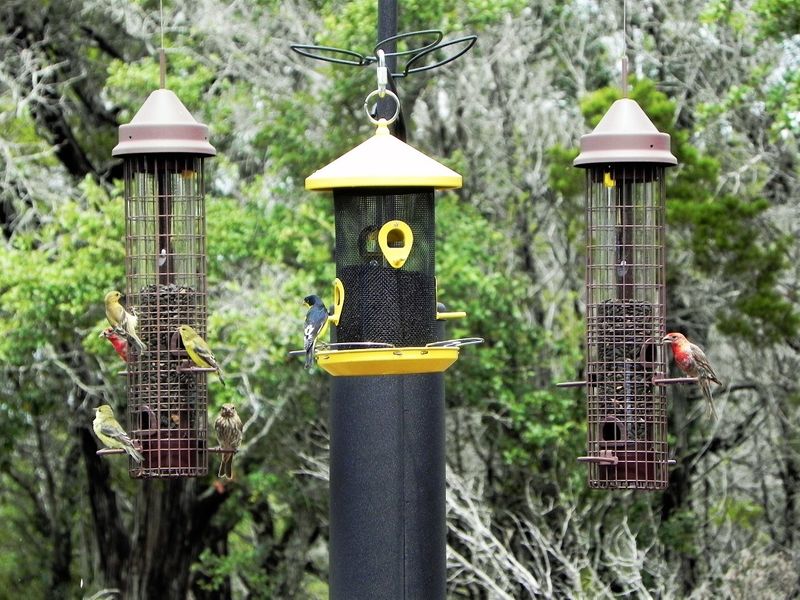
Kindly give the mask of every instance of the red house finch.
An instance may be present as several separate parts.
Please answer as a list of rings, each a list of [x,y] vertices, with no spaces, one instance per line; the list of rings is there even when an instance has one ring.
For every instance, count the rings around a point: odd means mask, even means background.
[[[127,339],[117,334],[114,329],[109,327],[102,331],[100,335],[108,340],[112,345],[117,353],[124,362],[128,363],[128,344]]]
[[[242,422],[233,404],[225,403],[221,408],[214,425],[220,447],[225,450],[237,450],[242,440],[242,431],[243,427]],[[220,465],[218,472],[218,477],[233,479],[232,467],[233,453],[227,452],[222,454]]]
[[[718,419],[714,405],[710,386],[710,382],[721,384],[702,349],[698,346],[692,343],[682,333],[669,333],[662,339],[662,343],[670,343],[676,364],[687,376],[696,378],[707,403],[707,418]]]

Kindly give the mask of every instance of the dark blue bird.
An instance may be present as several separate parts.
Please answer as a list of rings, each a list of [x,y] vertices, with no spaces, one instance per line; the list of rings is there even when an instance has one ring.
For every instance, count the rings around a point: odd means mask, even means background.
[[[310,295],[304,298],[305,305],[310,307],[305,318],[304,332],[305,368],[308,369],[313,365],[316,342],[319,337],[324,334],[327,329],[328,321],[328,312],[322,299],[316,295]]]

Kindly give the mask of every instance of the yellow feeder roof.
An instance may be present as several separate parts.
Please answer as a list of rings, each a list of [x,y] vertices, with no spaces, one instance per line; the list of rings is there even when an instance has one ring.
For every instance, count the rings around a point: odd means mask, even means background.
[[[362,143],[328,165],[316,171],[305,180],[305,189],[317,191],[328,191],[341,188],[384,187],[431,187],[437,189],[459,189],[462,185],[462,176],[391,135],[385,119],[380,119],[374,136]]]

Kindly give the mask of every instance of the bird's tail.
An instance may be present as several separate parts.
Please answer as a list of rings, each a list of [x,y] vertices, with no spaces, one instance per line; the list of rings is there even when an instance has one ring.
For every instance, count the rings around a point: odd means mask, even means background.
[[[315,341],[311,343],[310,347],[306,346],[305,363],[304,368],[309,369],[314,365],[314,359],[316,342]]]
[[[232,479],[233,477],[232,468],[232,464],[233,454],[223,453],[218,472],[218,477]]]
[[[216,373],[220,382],[224,386],[226,386],[226,383],[224,379],[222,370],[218,367]]]
[[[147,347],[141,339],[137,335],[134,330],[129,330],[127,335],[131,338],[141,352],[147,349]]]
[[[143,461],[143,456],[137,449],[132,446],[126,446],[125,449],[127,453],[137,464],[141,464]]]
[[[713,421],[717,421],[718,417],[713,400],[710,383],[708,379],[704,377],[700,377],[698,381],[702,392],[706,400],[706,417],[709,419],[713,419]]]

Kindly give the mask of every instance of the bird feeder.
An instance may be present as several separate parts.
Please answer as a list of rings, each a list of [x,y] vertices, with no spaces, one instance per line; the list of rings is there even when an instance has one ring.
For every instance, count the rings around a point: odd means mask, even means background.
[[[306,179],[306,189],[333,192],[335,219],[335,251],[336,275],[330,320],[333,342],[315,353],[318,366],[335,376],[331,386],[329,425],[330,441],[330,535],[329,586],[331,599],[390,597],[444,598],[446,587],[445,416],[443,372],[458,359],[460,347],[479,339],[442,340],[445,320],[466,316],[464,312],[447,312],[438,304],[435,271],[435,190],[460,188],[461,176],[391,135],[388,126],[392,119],[370,119],[377,127],[375,135]],[[397,96],[384,90],[399,105]]]
[[[670,135],[659,132],[636,102],[626,98],[615,102],[594,130],[581,138],[581,152],[573,165],[586,169],[586,366],[587,411],[588,421],[588,456],[578,459],[588,463],[590,488],[665,489],[668,481],[667,411],[665,390],[666,356],[661,340],[665,333],[665,167],[678,163],[670,151]]]
[[[141,444],[144,462],[129,469],[131,476],[143,478],[195,476],[207,474],[207,370],[192,366],[176,331],[180,325],[188,324],[205,337],[207,316],[206,243],[203,167],[203,158],[217,153],[208,141],[208,128],[195,120],[174,93],[166,89],[158,89],[152,93],[130,123],[119,128],[119,143],[111,154],[123,157],[126,236],[126,284],[125,305],[138,316],[138,335],[148,348],[130,353],[127,366],[128,418],[130,437]]]
[[[359,376],[442,372],[456,361],[464,341],[438,342],[437,321],[466,316],[464,312],[438,312],[435,270],[435,245],[434,190],[461,188],[461,176],[391,135],[385,119],[380,119],[374,136],[306,179],[306,190],[333,191],[335,219],[335,247],[336,275],[331,321],[335,343],[317,352],[318,365],[334,376]]]

